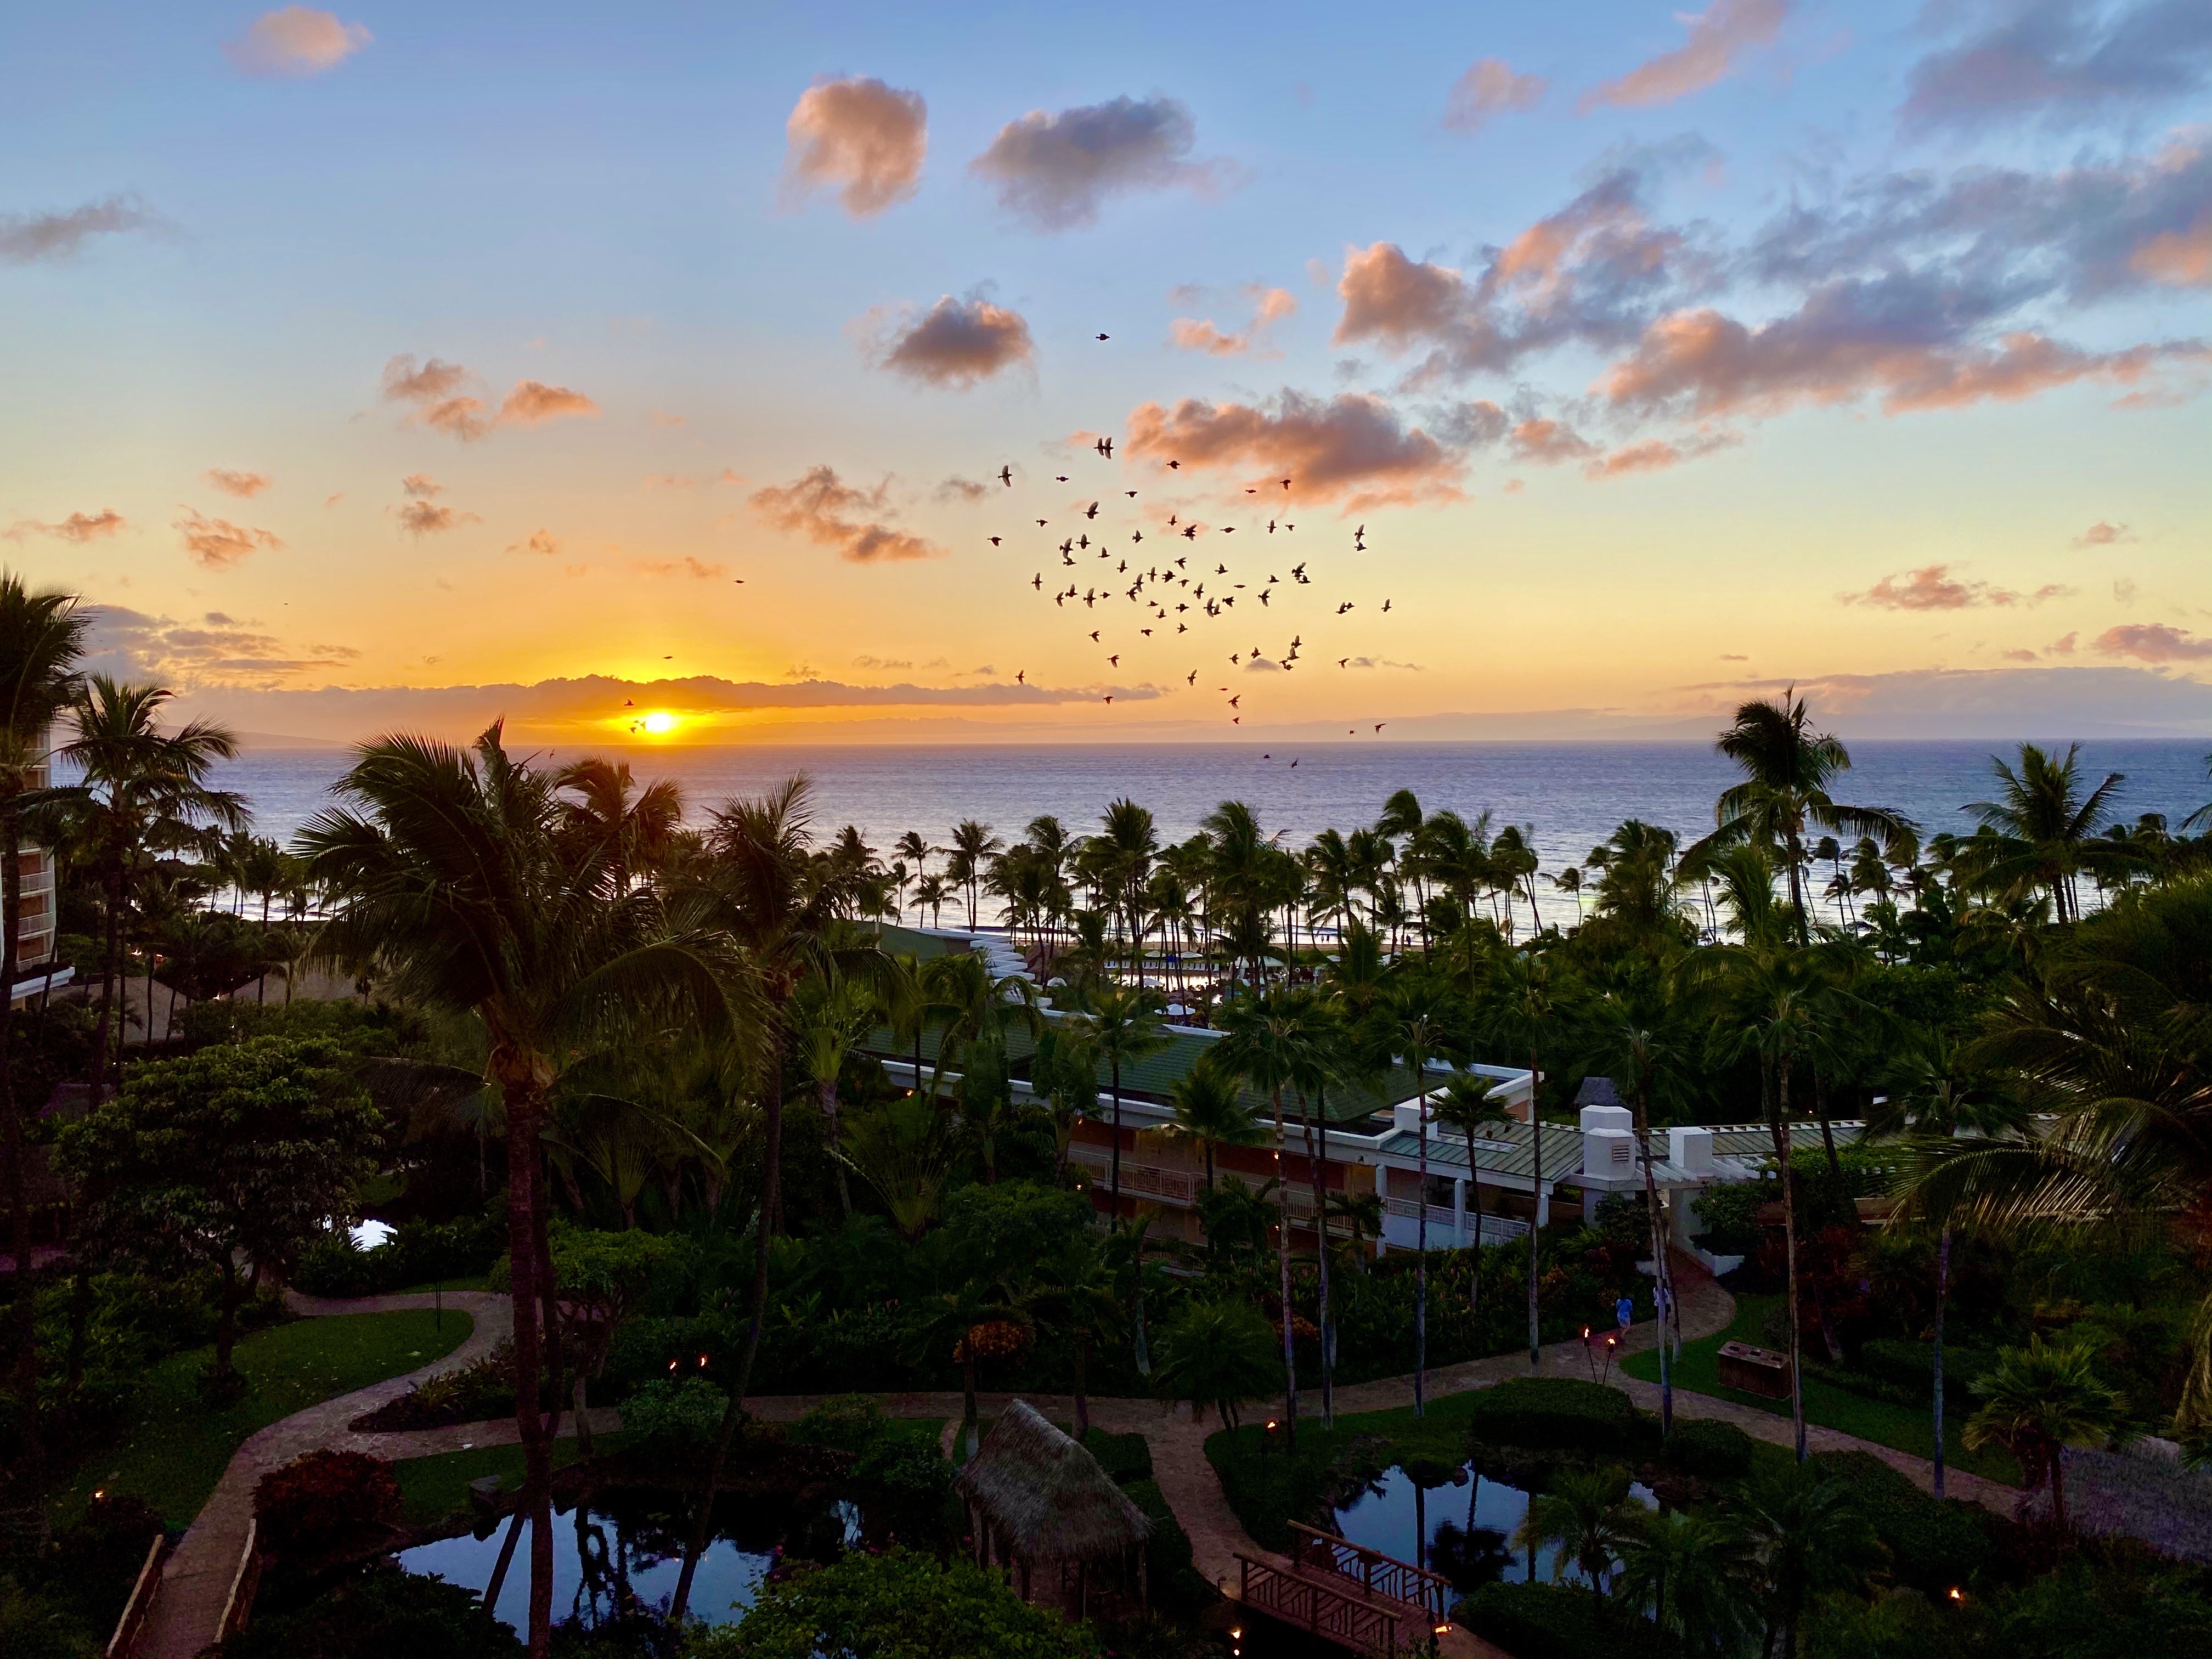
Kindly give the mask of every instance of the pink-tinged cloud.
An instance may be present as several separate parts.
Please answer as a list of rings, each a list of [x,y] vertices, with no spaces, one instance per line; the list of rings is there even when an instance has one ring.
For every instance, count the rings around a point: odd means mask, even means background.
[[[2161,232],[2148,239],[2133,252],[2127,263],[2132,270],[2148,280],[2168,286],[2200,288],[2212,285],[2212,208],[2209,208],[2186,229]]]
[[[1563,422],[1553,418],[1531,418],[1517,423],[1507,436],[1513,460],[1529,464],[1552,465],[1587,458],[1597,453],[1597,447]]]
[[[270,487],[271,481],[267,476],[254,471],[211,469],[204,475],[208,483],[221,492],[242,499],[249,499]]]
[[[947,295],[917,318],[912,313],[871,313],[861,326],[867,350],[877,366],[926,386],[963,392],[1010,368],[1035,365],[1034,344],[1025,319],[976,295],[963,300]]]
[[[91,238],[161,227],[161,218],[131,198],[119,196],[65,211],[30,215],[0,214],[0,263],[25,264],[42,260],[63,261],[75,256]]]
[[[698,580],[708,580],[726,576],[726,566],[719,562],[708,564],[690,555],[678,560],[658,561],[647,560],[632,560],[629,568],[638,574],[659,577],[682,575]]]
[[[1469,67],[1449,92],[1443,123],[1448,129],[1469,133],[1477,132],[1499,114],[1534,109],[1550,84],[1543,76],[1516,72],[1501,58],[1486,57]]]
[[[505,550],[508,552],[520,552],[550,556],[557,555],[562,550],[562,544],[548,529],[541,528],[533,532],[522,542],[509,545]]]
[[[7,538],[19,541],[34,533],[81,545],[116,534],[127,526],[124,515],[110,507],[93,514],[76,511],[55,524],[30,520],[19,520],[0,534]]]
[[[1385,505],[1442,502],[1459,499],[1460,460],[1447,447],[1420,428],[1406,426],[1390,405],[1371,395],[1346,392],[1327,401],[1285,389],[1271,409],[1184,398],[1170,410],[1152,401],[1137,407],[1128,417],[1124,447],[1129,457],[1160,464],[1174,459],[1189,470],[1243,470],[1244,482],[1276,486],[1288,476],[1299,500],[1341,503],[1346,512]]]
[[[416,422],[465,442],[479,440],[500,426],[533,426],[566,416],[599,414],[598,404],[586,394],[534,380],[518,380],[495,415],[487,415],[483,399],[459,390],[471,379],[465,368],[432,357],[418,366],[411,354],[390,358],[382,374],[382,394],[386,400],[412,405]]]
[[[407,475],[402,481],[403,492],[411,499],[429,499],[443,492],[445,487],[429,475],[420,473]]]
[[[373,41],[374,36],[362,24],[343,22],[331,12],[293,4],[263,15],[236,40],[224,44],[223,53],[240,72],[258,76],[307,76],[327,71]]]
[[[2010,3],[1930,6],[1924,21],[1965,34],[1921,59],[1908,73],[1909,94],[1899,114],[1901,127],[1915,135],[1944,128],[1968,130],[2024,120],[2057,127],[2106,118],[2124,120],[2160,104],[2203,92],[2212,61],[2212,13],[2197,0],[2010,0]]]
[[[2111,545],[2132,541],[2136,538],[2128,525],[2100,520],[2072,540],[2075,548]]]
[[[547,385],[532,379],[519,381],[503,402],[498,419],[501,424],[534,425],[568,416],[597,415],[599,407],[590,397],[565,387]]]
[[[917,187],[927,150],[927,108],[921,94],[894,88],[877,78],[854,77],[819,81],[801,95],[787,120],[784,198],[792,205],[818,189],[835,189],[844,209],[854,217],[869,217],[911,196]]]
[[[1121,194],[1182,187],[1209,196],[1225,185],[1236,171],[1228,162],[1191,161],[1196,131],[1190,110],[1177,100],[1158,94],[1141,100],[1123,96],[1099,104],[1049,113],[1036,110],[1006,125],[970,165],[970,172],[993,185],[1001,209],[1034,230],[1056,232],[1094,224],[1107,200]]]
[[[884,522],[890,514],[887,482],[868,491],[844,484],[832,467],[819,464],[788,485],[763,487],[748,498],[754,510],[770,525],[834,550],[846,562],[866,564],[902,562],[942,556],[945,550],[922,538]]]
[[[1711,433],[1680,440],[1650,439],[1631,443],[1589,462],[1583,469],[1586,477],[1599,481],[1666,470],[1741,441],[1734,433]]]
[[[1789,12],[1785,0],[1717,0],[1702,14],[1678,16],[1689,30],[1689,37],[1680,47],[1651,58],[1625,75],[1589,90],[1577,103],[1583,113],[1600,106],[1646,107],[1668,104],[1709,87],[1729,75],[1744,52],[1772,41]]]
[[[1255,307],[1252,321],[1240,332],[1224,332],[1211,319],[1176,319],[1170,327],[1170,341],[1180,349],[1215,356],[1247,355],[1265,343],[1265,337],[1274,324],[1293,315],[1297,310],[1297,301],[1286,289],[1251,285],[1246,290],[1253,296]]]
[[[2086,351],[2029,331],[2006,334],[1994,347],[1955,342],[1938,319],[1883,303],[1912,285],[1843,282],[1820,289],[1793,314],[1751,327],[1709,307],[1673,313],[1651,323],[1630,354],[1601,376],[1596,388],[1617,405],[1651,409],[1680,404],[1704,416],[1740,412],[1771,416],[1801,404],[1833,404],[1877,393],[1887,414],[1969,405],[1984,400],[2016,401],[2084,380],[2134,386],[2164,362],[2206,358],[2206,347],[2195,341],[2148,343],[2115,351]]]
[[[2200,636],[2188,630],[2160,623],[2118,625],[2103,632],[2094,643],[2094,648],[2104,655],[2129,657],[2153,664],[2212,659],[2212,636]]]
[[[265,529],[240,526],[221,518],[204,518],[196,509],[182,507],[183,517],[172,522],[189,555],[205,569],[223,569],[237,563],[258,549],[281,549],[285,544],[272,532]]]
[[[2046,654],[2057,656],[2072,656],[2075,652],[2078,637],[2078,632],[2070,631],[2045,647]]]
[[[2014,648],[2006,650],[2001,653],[2002,658],[2007,660],[2032,663],[2039,660],[2037,651],[2027,648]]]
[[[1867,591],[1838,594],[1838,603],[1898,611],[1940,611],[1980,606],[2008,607],[2023,604],[2033,605],[2069,593],[2072,590],[2057,584],[2047,585],[2029,594],[1954,577],[1947,562],[1936,562],[1900,574],[1886,575]]]

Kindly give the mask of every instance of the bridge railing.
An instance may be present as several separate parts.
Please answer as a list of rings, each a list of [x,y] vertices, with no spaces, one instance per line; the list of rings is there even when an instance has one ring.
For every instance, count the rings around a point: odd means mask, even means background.
[[[1358,1596],[1321,1580],[1285,1572],[1270,1564],[1240,1554],[1240,1598],[1247,1606],[1374,1659],[1395,1659],[1409,1646],[1401,1641],[1401,1611]]]
[[[1449,1580],[1438,1574],[1303,1524],[1291,1522],[1291,1557],[1295,1565],[1329,1574],[1358,1583],[1367,1595],[1383,1596],[1421,1609],[1437,1623],[1447,1620],[1456,1595]]]

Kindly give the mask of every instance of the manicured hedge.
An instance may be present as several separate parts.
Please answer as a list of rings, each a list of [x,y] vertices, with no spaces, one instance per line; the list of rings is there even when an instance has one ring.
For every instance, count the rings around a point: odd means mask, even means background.
[[[1749,1473],[1753,1460],[1755,1443],[1750,1436],[1733,1424],[1712,1419],[1678,1418],[1663,1449],[1664,1460],[1674,1468],[1702,1479],[1727,1480],[1739,1479]]]
[[[1560,1584],[1499,1583],[1484,1586],[1455,1605],[1454,1620],[1518,1659],[1664,1659],[1674,1649],[1648,1620],[1624,1613],[1593,1596],[1586,1588]]]
[[[1890,1570],[1898,1582],[1936,1597],[1971,1583],[1996,1562],[1998,1552],[1981,1508],[1956,1498],[1939,1501],[1919,1489],[1908,1478],[1869,1452],[1819,1453],[1812,1461],[1850,1486],[1854,1499],[1893,1555]]]
[[[1875,1339],[1862,1345],[1857,1368],[1870,1376],[1911,1390],[1913,1398],[1926,1402],[1932,1395],[1933,1344],[1892,1339]],[[1966,1411],[1978,1403],[1971,1387],[1996,1361],[1991,1351],[1948,1342],[1945,1352],[1945,1392],[1947,1405]]]
[[[1651,1422],[1620,1391],[1597,1382],[1571,1378],[1521,1378],[1508,1381],[1478,1393],[1467,1413],[1469,1440],[1478,1444],[1630,1455],[1648,1449],[1656,1437]]]
[[[1093,1426],[1082,1442],[1109,1477],[1123,1486],[1152,1479],[1152,1465],[1148,1441],[1142,1433],[1111,1434]]]

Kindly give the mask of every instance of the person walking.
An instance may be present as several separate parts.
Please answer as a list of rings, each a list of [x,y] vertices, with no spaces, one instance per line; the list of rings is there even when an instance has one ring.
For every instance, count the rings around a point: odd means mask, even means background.
[[[1662,1284],[1655,1287],[1655,1304],[1660,1328],[1659,1340],[1661,1346],[1670,1346],[1672,1360],[1680,1364],[1682,1344],[1677,1303],[1668,1286]]]
[[[1618,1299],[1615,1307],[1616,1317],[1620,1333],[1624,1339],[1632,1324],[1634,1307],[1632,1297],[1624,1295]]]

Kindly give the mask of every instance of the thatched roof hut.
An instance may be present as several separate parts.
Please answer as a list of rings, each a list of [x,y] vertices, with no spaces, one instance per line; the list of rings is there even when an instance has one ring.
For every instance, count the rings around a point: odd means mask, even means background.
[[[954,1484],[974,1519],[978,1558],[987,1564],[994,1559],[1018,1566],[1024,1595],[1029,1594],[1031,1569],[1042,1565],[1076,1566],[1078,1602],[1088,1596],[1091,1566],[1113,1565],[1113,1577],[1125,1580],[1133,1554],[1139,1597],[1144,1595],[1144,1547],[1152,1528],[1147,1518],[1088,1451],[1023,1401],[1011,1402],[971,1460],[956,1474]]]

